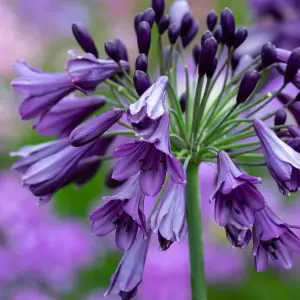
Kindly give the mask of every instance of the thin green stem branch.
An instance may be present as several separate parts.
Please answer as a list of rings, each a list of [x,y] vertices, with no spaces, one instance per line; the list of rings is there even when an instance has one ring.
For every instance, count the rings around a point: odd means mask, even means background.
[[[192,300],[207,300],[206,285],[205,279],[204,262],[203,244],[202,235],[202,225],[200,203],[200,196],[199,177],[198,173],[199,165],[194,163],[195,162],[189,161],[187,168],[186,202],[187,219],[188,227],[189,250],[190,258],[190,272],[192,295]]]

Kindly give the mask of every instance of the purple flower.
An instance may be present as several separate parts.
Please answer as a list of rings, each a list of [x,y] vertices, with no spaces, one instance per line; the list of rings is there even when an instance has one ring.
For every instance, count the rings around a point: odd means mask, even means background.
[[[104,133],[112,126],[121,118],[123,114],[123,110],[119,109],[112,109],[100,115],[90,119],[80,125],[73,130],[70,135],[70,141],[73,146],[78,147],[84,145],[93,141],[99,137]]]
[[[262,182],[258,177],[253,177],[241,172],[234,164],[228,155],[225,151],[220,151],[218,155],[218,174],[216,190],[212,198],[215,202],[215,219],[218,224],[223,227],[230,223],[239,227],[250,227],[253,225],[254,221],[255,212],[261,210],[265,205],[264,199],[260,192],[253,185]]]
[[[26,95],[26,97],[21,104],[19,108],[19,112],[23,120],[32,119],[44,114],[49,110],[64,97],[75,90],[75,87],[65,73],[47,73],[40,70],[31,68],[24,62],[20,61],[16,61],[14,64],[15,71],[20,74],[20,77],[12,81],[12,86],[14,90],[22,94]]]
[[[149,196],[154,196],[158,194],[165,180],[166,172],[170,174],[173,181],[179,184],[185,183],[185,176],[183,168],[179,160],[172,156],[170,152],[169,127],[169,114],[167,111],[159,120],[155,129],[143,140],[121,145],[114,153],[115,157],[120,158],[118,162],[115,164],[112,177],[117,180],[121,181],[130,177],[140,171],[140,183],[143,193]]]
[[[67,70],[70,79],[76,87],[84,93],[89,94],[93,93],[96,90],[97,86],[107,79],[114,75],[119,73],[120,69],[118,64],[112,60],[108,60],[98,59],[91,53],[87,53],[80,57],[74,58],[68,61],[66,70]],[[127,71],[129,68],[129,63],[124,61],[119,61]]]
[[[105,296],[117,294],[121,297],[122,300],[130,300],[136,295],[137,289],[142,280],[144,267],[148,249],[150,237],[144,239],[142,232],[138,231],[136,238],[133,244],[130,249],[126,252],[120,262],[114,275],[112,276],[110,286],[105,295]]]
[[[105,103],[105,98],[97,96],[83,97],[76,97],[73,95],[64,98],[58,103],[51,108],[45,115],[38,119],[34,126],[35,129],[42,135],[49,136],[47,135],[68,136],[73,129],[77,126],[86,118],[91,114],[102,107]]]
[[[253,247],[252,254],[254,257],[254,261],[257,271],[262,272],[267,268],[268,262],[268,257],[270,257],[278,267],[288,269],[292,268],[292,252],[300,252],[300,239],[290,230],[296,226],[292,226],[285,223],[276,216],[267,205],[264,209],[256,213],[256,219],[253,228]]]
[[[260,120],[256,119],[253,124],[256,134],[259,139],[261,143],[262,149],[265,159],[265,161],[270,173],[276,182],[280,190],[284,195],[288,195],[292,192],[298,191],[300,186],[300,176],[299,172],[300,166],[300,154],[298,153],[285,143],[278,138],[277,135]]]
[[[116,234],[115,238],[116,244],[121,250],[127,251],[132,245],[136,237],[139,226],[143,232],[146,233],[146,222],[144,214],[144,200],[145,196],[142,192],[139,185],[139,174],[136,174],[125,183],[117,194],[103,197],[103,200],[107,202],[101,207],[92,212],[89,219],[92,221],[92,231],[94,235],[101,236],[106,235],[116,229]]]
[[[168,83],[168,78],[165,76],[161,76],[143,93],[139,100],[134,103],[130,105],[128,113],[128,119],[133,125],[138,124],[148,118],[152,120],[156,120],[162,116],[165,113],[166,91]]]
[[[177,184],[171,181],[170,181],[166,189],[163,194],[162,198],[158,206],[151,217],[151,227],[153,232],[159,235],[160,247],[162,250],[166,250],[170,247],[172,243],[176,241],[181,242],[187,233],[187,227],[185,211],[186,210],[185,199],[185,184]]]
[[[79,147],[74,147],[68,144],[58,151],[53,153],[53,148],[59,145],[51,144],[47,147],[43,146],[42,151],[35,151],[37,147],[33,150],[31,159],[29,154],[28,160],[37,160],[35,162],[30,164],[26,163],[23,169],[22,162],[20,162],[21,166],[19,169],[23,173],[22,182],[34,195],[40,197],[40,204],[48,202],[54,193],[62,187],[69,183],[69,181],[72,176],[73,172],[76,172],[76,167],[80,160],[94,145],[94,143]],[[46,151],[52,154],[45,155]],[[66,142],[64,139],[62,143]],[[38,160],[35,159],[38,157]]]

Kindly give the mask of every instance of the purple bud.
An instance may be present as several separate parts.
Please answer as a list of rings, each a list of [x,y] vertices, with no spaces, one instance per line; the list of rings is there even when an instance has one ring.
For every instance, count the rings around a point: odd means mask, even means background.
[[[198,65],[200,57],[201,48],[199,44],[196,44],[193,49],[193,57],[195,65]]]
[[[235,20],[231,10],[228,8],[226,8],[222,11],[221,16],[221,27],[222,27],[224,43],[229,47],[233,46],[235,37]]]
[[[136,62],[135,64],[136,70],[138,70],[142,71],[146,73],[147,72],[148,64],[148,59],[146,55],[145,54],[141,54],[136,58]]]
[[[207,77],[208,78],[212,78],[217,68],[218,62],[218,61],[217,57],[215,57],[210,67],[206,73]]]
[[[182,41],[183,47],[187,47],[190,43],[196,36],[199,30],[199,22],[197,20],[193,19],[193,24],[187,35],[182,38]]]
[[[85,52],[90,53],[92,53],[97,59],[99,56],[98,51],[96,46],[93,40],[86,27],[80,24],[73,24],[72,27],[72,31],[75,38],[78,43]]]
[[[165,8],[165,1],[163,0],[152,0],[152,7],[155,13],[155,18],[157,23],[161,23],[160,22],[163,16]]]
[[[234,52],[231,59],[231,66],[233,71],[235,71],[237,68],[239,64],[241,58],[241,54],[237,53],[239,52]]]
[[[275,126],[280,126],[285,124],[287,119],[287,113],[285,109],[282,108],[280,109],[276,112],[274,122]]]
[[[203,34],[201,38],[201,44],[202,46],[206,39],[207,40],[209,38],[213,37],[212,33],[210,32],[212,31],[206,30]]]
[[[212,31],[214,30],[218,20],[218,16],[214,10],[212,10],[207,16],[206,23],[209,30]]]
[[[159,22],[158,27],[160,35],[164,34],[169,27],[170,23],[170,17],[168,15],[164,15]]]
[[[254,90],[260,78],[260,75],[258,71],[254,69],[249,69],[244,75],[241,81],[238,92],[237,97],[237,103],[240,104],[247,100],[248,98]]]
[[[217,52],[218,46],[218,44],[214,37],[211,37],[204,42],[200,52],[199,64],[198,71],[199,76],[203,76],[208,72],[211,70],[214,59]]]
[[[295,125],[292,125],[288,127],[288,130],[290,134],[293,138],[299,138],[300,136],[300,129],[299,127]]]
[[[147,55],[148,55],[150,49],[151,41],[151,29],[149,23],[145,21],[143,21],[138,25],[137,34],[137,40],[139,51],[139,53],[143,53]]]
[[[114,42],[118,50],[119,54],[119,58],[120,60],[129,61],[127,49],[124,43],[119,39],[115,39]]]
[[[150,27],[152,27],[154,23],[155,19],[155,13],[153,9],[151,8],[146,9],[143,13],[142,20],[143,21],[145,21],[149,23]]]
[[[187,35],[191,29],[192,27],[194,18],[192,12],[188,11],[184,16],[181,23],[180,29],[180,33],[181,37],[183,37]]]
[[[140,97],[150,86],[149,78],[148,78],[147,74],[142,71],[138,70],[136,70],[133,77],[134,85],[137,92]]]
[[[248,32],[246,28],[244,27],[240,28],[239,28],[235,34],[234,44],[234,48],[236,49],[240,47],[244,42],[246,39],[248,35]]]
[[[223,33],[222,28],[220,24],[219,23],[216,27],[214,34],[214,36],[218,43],[223,43]]]
[[[182,112],[184,113],[186,109],[186,92],[182,93],[182,94],[180,98],[180,104]]]
[[[168,32],[168,36],[169,38],[170,44],[174,45],[176,42],[179,36],[179,29],[177,25],[176,24],[172,24],[169,28]]]
[[[126,180],[122,181],[118,181],[112,178],[113,169],[112,168],[106,176],[105,182],[105,186],[109,188],[115,188],[120,187],[124,182],[125,184]]]
[[[284,78],[285,83],[288,83],[292,81],[296,75],[300,67],[300,47],[292,51],[292,52],[288,60]]]
[[[141,12],[139,13],[135,16],[134,23],[135,32],[137,33],[138,26],[142,20],[143,16],[143,13]]]
[[[273,64],[277,61],[276,56],[276,47],[270,42],[267,43],[263,45],[261,52],[261,58],[263,67],[266,68]]]
[[[110,58],[116,62],[118,62],[120,60],[119,53],[118,49],[115,43],[111,41],[106,41],[104,45],[105,51],[109,58]]]

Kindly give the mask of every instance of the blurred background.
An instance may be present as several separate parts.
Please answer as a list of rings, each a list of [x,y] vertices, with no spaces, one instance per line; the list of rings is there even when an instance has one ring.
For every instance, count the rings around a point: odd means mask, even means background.
[[[18,112],[19,96],[11,91],[10,82],[15,76],[12,66],[15,59],[26,59],[30,66],[39,67],[49,71],[63,71],[68,57],[67,50],[78,48],[71,31],[71,23],[82,22],[88,27],[99,48],[100,56],[104,56],[103,42],[108,39],[121,38],[127,45],[132,62],[137,54],[133,24],[134,15],[151,5],[149,0],[0,0],[0,169],[0,300],[35,300],[72,299],[101,300],[121,256],[115,249],[112,235],[101,239],[91,235],[88,218],[91,210],[99,204],[101,195],[112,193],[104,186],[105,174],[110,168],[109,163],[103,164],[98,175],[81,189],[69,186],[60,191],[48,205],[37,208],[37,200],[25,189],[21,187],[20,178],[9,169],[13,161],[8,154],[26,144],[35,144],[46,140],[32,130],[30,121],[21,123]],[[295,258],[295,267],[288,272],[271,268],[267,273],[255,273],[250,250],[239,251],[230,247],[225,237],[224,231],[215,225],[212,209],[207,200],[213,190],[214,172],[207,166],[203,165],[200,172],[206,175],[201,179],[205,237],[205,259],[206,275],[209,286],[209,299],[253,299],[268,300],[299,299],[300,289],[300,256]],[[226,6],[233,10],[238,24],[250,26],[252,42],[248,46],[270,39],[286,49],[300,45],[300,10],[297,2],[280,0],[189,0],[190,6],[202,25],[201,31],[205,30],[205,16],[212,8],[219,12]],[[166,252],[158,252],[158,246],[155,242],[151,245],[147,259],[144,279],[136,300],[189,300],[189,268],[187,244],[174,245]],[[295,198],[283,199],[272,183],[266,184],[263,191],[271,207],[290,223],[300,225],[300,201]],[[254,36],[255,31],[259,33],[260,40]],[[168,0],[168,6],[173,2]]]

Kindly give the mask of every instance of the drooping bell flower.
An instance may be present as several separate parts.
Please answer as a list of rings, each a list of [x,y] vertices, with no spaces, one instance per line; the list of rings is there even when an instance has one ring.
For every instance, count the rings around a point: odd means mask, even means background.
[[[229,156],[225,151],[220,151],[218,155],[218,174],[216,190],[212,198],[215,202],[215,217],[216,221],[220,226],[224,227],[230,223],[237,227],[248,228],[252,226],[254,222],[256,212],[264,208],[265,204],[264,198],[254,185],[262,182],[260,178],[250,176],[240,171],[235,165]]]
[[[288,195],[292,192],[298,191],[300,186],[300,175],[299,171],[300,167],[300,154],[293,149],[279,138],[277,136],[271,129],[260,120],[256,119],[253,123],[253,126],[259,139],[261,143],[262,149],[265,159],[265,161],[270,173],[277,184],[280,190],[284,195]]]
[[[118,193],[112,196],[106,196],[102,198],[105,203],[99,208],[93,211],[90,216],[90,220],[92,221],[92,233],[98,236],[104,236],[115,230],[116,230],[115,240],[117,247],[126,252],[131,247],[136,237],[139,227],[146,236],[146,222],[144,212],[144,200],[145,196],[140,189],[139,180],[139,174],[135,174],[123,185]]]
[[[87,53],[82,56],[75,58],[70,59],[67,64],[67,71],[70,79],[75,86],[84,93],[89,95],[94,92],[98,85],[107,79],[121,71],[119,65],[115,61],[111,60],[97,59],[92,53]],[[129,63],[125,61],[120,61],[125,70],[129,70]]]
[[[165,112],[163,116],[158,121],[156,127],[148,132],[148,135],[145,134],[143,139],[135,142],[122,145],[115,150],[114,156],[119,159],[115,165],[112,178],[121,181],[130,177],[140,171],[140,183],[143,193],[149,196],[154,196],[158,194],[165,180],[167,171],[170,175],[172,180],[179,184],[185,183],[185,176],[183,168],[179,160],[172,156],[170,149],[169,124],[169,112]]]
[[[186,210],[185,199],[185,184],[177,184],[171,181],[169,181],[168,185],[165,190],[159,204],[156,208],[151,218],[151,228],[154,233],[159,235],[160,249],[165,251],[170,247],[172,243],[176,241],[181,242],[186,235],[187,231],[187,227],[185,211]]]
[[[102,107],[105,103],[105,98],[97,96],[81,97],[75,97],[74,95],[70,95],[70,96],[63,98],[60,102],[55,105],[43,116],[38,119],[34,126],[35,129],[42,135],[49,136],[53,135],[60,136],[68,136],[74,128],[78,125],[91,114]]]
[[[111,279],[110,286],[104,296],[115,295],[119,295],[122,300],[128,300],[133,299],[136,294],[138,286],[142,281],[144,268],[148,249],[150,239],[150,235],[148,238],[144,238],[142,233],[139,229],[136,238],[130,249],[126,251],[115,272]]]
[[[99,137],[104,133],[118,121],[119,121],[123,114],[123,110],[119,109],[111,109],[111,110],[92,118],[81,124],[72,131],[70,135],[70,141],[73,146],[78,147],[84,145],[93,141]]]
[[[289,225],[285,223],[276,216],[270,208],[267,205],[264,209],[256,213],[256,219],[253,228],[253,247],[252,254],[254,257],[254,261],[255,267],[258,272],[264,271],[267,267],[269,258],[272,259],[276,266],[286,269],[290,269],[292,266],[292,253],[295,252],[300,253],[300,240],[290,228],[298,228],[298,227]]]
[[[42,71],[42,70],[31,68],[24,61],[16,61],[14,64],[15,71],[21,76],[12,81],[12,86],[14,90],[26,96],[20,105],[19,110],[22,119],[27,120],[35,118],[42,115],[53,107],[58,102],[76,89],[72,82],[65,73],[47,73]]]
[[[82,147],[74,147],[68,144],[58,151],[54,153],[53,148],[59,145],[51,144],[50,149],[44,148],[40,151],[32,151],[32,157],[28,156],[27,165],[26,162],[27,157],[26,156],[22,167],[22,158],[19,166],[14,165],[23,173],[22,179],[23,185],[29,189],[35,196],[39,197],[39,203],[44,204],[50,200],[55,192],[69,183],[73,175],[76,170],[76,166],[86,153],[93,147],[94,143],[91,143]],[[30,159],[34,160],[38,157],[40,158],[33,163],[29,161]],[[45,156],[46,151],[51,153]]]

